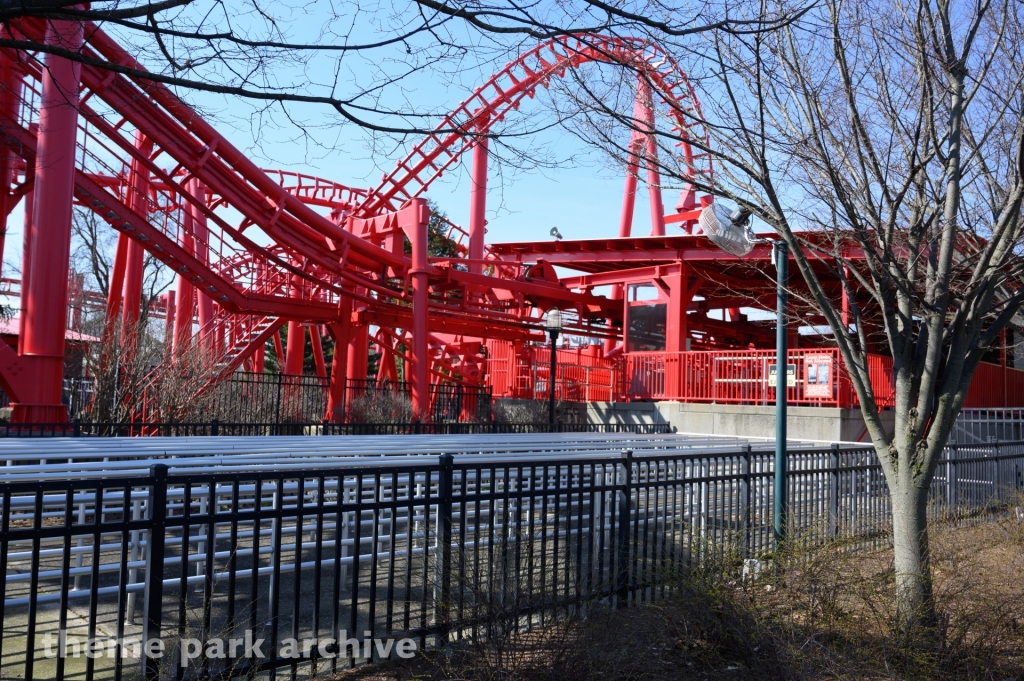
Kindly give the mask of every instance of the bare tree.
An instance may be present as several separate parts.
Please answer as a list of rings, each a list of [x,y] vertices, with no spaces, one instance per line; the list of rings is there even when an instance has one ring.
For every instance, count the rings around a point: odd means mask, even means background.
[[[144,320],[140,320],[130,347],[119,341],[116,335],[106,336],[91,348],[86,358],[87,370],[93,381],[91,401],[79,415],[84,420],[99,423],[125,423],[130,422],[167,423],[207,422],[211,419],[226,416],[216,409],[221,403],[210,380],[214,359],[199,343],[183,351],[172,365],[168,360],[169,350],[161,333]],[[253,412],[265,413],[265,405],[260,405]],[[167,369],[160,371],[154,369],[162,365]]]
[[[402,134],[429,132],[439,111],[406,99],[402,91],[409,80],[431,72],[443,82],[457,83],[465,70],[476,74],[483,64],[500,65],[518,53],[525,44],[570,34],[591,33],[684,37],[715,30],[743,32],[786,23],[805,10],[787,10],[769,16],[752,4],[700,1],[678,6],[654,0],[619,1],[581,0],[524,5],[508,0],[388,0],[372,3],[324,3],[197,0],[70,2],[62,0],[0,0],[0,47],[54,54],[185,90],[202,91],[242,97],[256,104],[259,114],[275,103],[288,122],[303,124],[299,109],[283,105],[312,104],[327,106],[345,122],[378,132]],[[25,21],[67,19],[87,21],[114,34],[146,70],[136,64],[103,62],[87,50],[72,52],[27,36]]]
[[[99,292],[105,299],[108,295],[110,278],[117,238],[115,233],[92,211],[76,207],[72,217],[72,246],[71,265],[76,272],[87,275],[87,290]],[[143,258],[143,274],[140,316],[140,325],[145,326],[149,321],[150,307],[173,282],[173,276],[152,253],[145,251]]]
[[[894,554],[900,617],[904,625],[934,621],[926,516],[928,491],[940,457],[981,359],[995,347],[1021,307],[1024,234],[1021,205],[1024,194],[1024,65],[1021,5],[1007,0],[952,3],[947,0],[899,0],[884,2],[825,0],[799,20],[779,30],[745,35],[715,33],[699,50],[679,48],[700,83],[716,176],[693,175],[685,160],[672,155],[676,138],[660,132],[662,175],[677,183],[688,182],[745,207],[787,241],[805,285],[804,299],[830,327],[858,397],[870,438],[882,464],[892,501]],[[868,370],[868,354],[882,348],[894,358],[895,430],[886,430]],[[643,131],[626,107],[578,110],[574,118],[592,121],[588,134],[621,161],[628,151],[626,141],[600,122],[611,118]],[[601,102],[624,101],[608,94],[627,90],[636,74],[618,84],[582,82],[592,94],[604,86]],[[823,282],[838,277],[851,304],[847,324],[837,292]]]

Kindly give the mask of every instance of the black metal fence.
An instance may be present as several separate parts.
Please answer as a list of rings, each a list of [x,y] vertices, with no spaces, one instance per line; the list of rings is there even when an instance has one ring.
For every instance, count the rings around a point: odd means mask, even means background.
[[[91,407],[95,390],[95,384],[92,379],[76,377],[77,378],[64,378],[62,388],[62,403],[68,406],[68,413],[71,418],[87,413]],[[0,408],[10,407],[11,402],[10,398],[4,390],[0,387]]]
[[[958,444],[985,444],[995,442],[1017,441],[1024,438],[1024,408],[997,408],[985,409],[977,408],[975,409],[963,409],[958,416],[950,435],[950,442]]]
[[[301,422],[241,423],[223,423],[216,419],[207,423],[100,423],[84,422],[77,419],[69,423],[49,424],[0,424],[0,438],[53,437],[221,436],[348,435],[388,435],[431,434],[446,435],[471,434],[574,433],[607,433],[662,434],[673,432],[668,424],[632,423],[627,424],[557,423],[553,426],[547,423],[461,423],[457,422],[371,423],[305,423]]]
[[[760,556],[771,547],[773,453],[748,449],[707,454],[512,457],[505,460],[445,456],[338,465],[329,470],[195,472],[179,474],[157,465],[144,477],[15,481],[0,486],[1,667],[10,678],[127,678],[144,668],[149,678],[171,679],[324,673],[366,658],[368,641],[409,637],[422,647],[454,638],[484,635],[488,627],[532,626],[573,609],[603,603],[613,607],[660,598],[681,571],[733,548],[741,556]],[[791,533],[812,542],[847,536],[883,543],[890,506],[878,463],[871,450],[834,448],[790,453]],[[932,486],[932,515],[958,510],[978,511],[1012,499],[1024,488],[1024,443],[948,449]],[[91,638],[112,654],[60,657],[58,639],[71,654]],[[221,656],[197,653],[214,640],[240,642]],[[298,655],[288,638],[302,643]]]
[[[209,398],[209,412],[222,422],[259,425],[270,424],[320,423],[327,411],[330,379],[312,375],[295,375],[275,373],[236,372],[213,388]],[[428,420],[438,423],[461,422],[486,422],[492,419],[493,405],[491,389],[483,386],[474,388],[460,384],[431,384]],[[378,382],[374,380],[348,379],[346,386],[344,410],[348,413],[360,414],[382,409],[392,411],[394,420],[407,420],[411,413],[411,385],[405,382]],[[95,398],[95,382],[88,378],[65,379],[63,389],[63,403],[68,406],[69,418],[87,420]],[[9,406],[10,400],[0,389],[0,408]]]
[[[329,379],[316,376],[237,372],[214,388],[211,410],[221,422],[245,424],[318,424],[327,412]],[[432,423],[485,422],[490,420],[492,411],[491,390],[485,387],[470,387],[460,384],[431,384],[429,392],[429,412],[426,419]],[[411,420],[411,385],[405,382],[378,382],[374,380],[349,379],[346,384],[344,412],[357,416],[383,410],[396,420]]]
[[[367,415],[374,414],[398,421],[408,421],[412,413],[411,384],[404,381],[385,381],[349,379],[346,384],[346,413],[356,420],[363,420]],[[461,384],[439,384],[430,385],[428,420],[434,423],[477,422],[491,421],[493,410],[492,389],[484,386],[472,387]]]
[[[321,421],[327,411],[329,380],[315,375],[295,375],[245,372],[236,372],[229,378],[217,384],[211,395],[211,412],[224,422],[246,424],[291,423],[315,423]]]
[[[295,422],[318,422],[326,414],[328,380],[317,376],[237,372],[215,386],[210,397],[210,411],[222,420],[242,423]],[[96,393],[95,381],[90,378],[70,378],[63,381],[62,401],[68,408],[69,418],[87,420],[95,405]],[[10,398],[0,389],[0,408],[9,406]]]

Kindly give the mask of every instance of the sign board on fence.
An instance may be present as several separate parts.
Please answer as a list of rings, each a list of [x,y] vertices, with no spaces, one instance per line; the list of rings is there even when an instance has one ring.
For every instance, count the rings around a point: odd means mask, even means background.
[[[787,382],[787,387],[796,387],[796,364],[786,364]],[[775,387],[777,383],[777,364],[770,364],[768,367],[768,387]]]
[[[832,398],[833,356],[826,354],[816,354],[804,356],[806,383],[804,393],[805,397],[811,397]]]

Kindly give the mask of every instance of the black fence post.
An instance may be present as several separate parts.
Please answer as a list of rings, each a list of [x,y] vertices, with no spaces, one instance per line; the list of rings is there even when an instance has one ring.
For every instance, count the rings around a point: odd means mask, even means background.
[[[631,519],[632,473],[632,464],[633,454],[632,450],[624,450],[622,459],[623,479],[619,493],[619,508],[616,537],[616,589],[617,599],[616,608],[620,609],[628,606],[629,594],[629,558],[630,548],[629,543]]]
[[[1002,463],[1002,448],[1000,443],[994,443],[994,462],[995,470],[993,478],[995,485],[995,496],[997,503],[1002,502],[1003,498]]]
[[[275,417],[274,421],[277,425],[277,429],[280,431],[282,399],[282,392],[283,388],[282,381],[282,373],[277,373],[275,403]],[[283,358],[278,358],[278,362],[284,362]]]
[[[442,645],[449,642],[451,623],[451,573],[452,513],[453,473],[454,457],[450,453],[439,456],[440,469],[439,473],[438,508],[438,540],[440,544],[438,555],[440,584],[440,602],[435,604],[437,620],[440,626],[440,641]]]
[[[752,448],[749,441],[745,446],[741,462],[741,477],[740,481],[741,491],[741,506],[740,513],[742,552],[743,557],[747,557],[750,553],[750,524],[751,507],[750,503],[751,493],[751,470]]]
[[[81,419],[76,417],[73,422],[73,437],[81,437]]]
[[[947,502],[950,513],[955,512],[958,505],[958,476],[957,463],[958,447],[954,445],[949,448],[946,470],[947,476]]]
[[[215,418],[211,422],[211,436],[219,436],[219,419]]]
[[[828,533],[829,539],[835,539],[838,535],[839,500],[840,450],[839,443],[833,443],[830,448],[829,463],[829,477],[830,481],[829,502]]]
[[[161,677],[161,661],[163,657],[163,641],[161,637],[163,594],[163,573],[165,553],[167,498],[167,485],[168,465],[158,464],[149,468],[152,480],[149,501],[149,517],[150,523],[146,548],[145,586],[144,607],[146,612],[142,638],[142,656],[145,678],[149,681],[158,681]]]

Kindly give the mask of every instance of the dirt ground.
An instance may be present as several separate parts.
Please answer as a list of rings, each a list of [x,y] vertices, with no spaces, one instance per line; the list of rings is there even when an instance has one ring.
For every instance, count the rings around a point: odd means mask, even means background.
[[[334,677],[346,681],[438,681],[445,679],[492,681],[626,681],[798,679],[972,679],[1024,681],[1024,523],[1014,509],[1006,516],[938,525],[929,530],[938,624],[914,632],[900,633],[893,628],[893,574],[890,550],[860,552],[845,545],[791,556],[785,571],[753,581],[720,576],[736,566],[719,565],[683,578],[676,594],[660,601],[615,612],[592,612],[587,618],[568,618],[527,633],[492,636],[486,644],[455,643],[443,652],[427,652],[414,658],[364,666]]]

